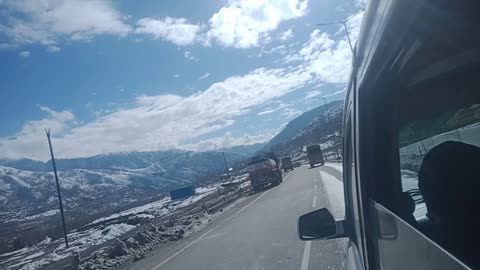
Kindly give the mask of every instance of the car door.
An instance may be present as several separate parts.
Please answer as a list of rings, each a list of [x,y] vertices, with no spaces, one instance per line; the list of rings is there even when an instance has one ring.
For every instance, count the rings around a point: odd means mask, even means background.
[[[349,242],[347,250],[347,269],[356,270],[364,269],[365,261],[364,261],[366,250],[363,248],[364,244],[362,228],[362,219],[360,207],[359,190],[358,188],[356,166],[355,129],[354,113],[355,107],[355,80],[352,80],[345,101],[343,134],[344,138],[343,155],[344,159],[343,163],[346,212],[346,228],[349,232]]]
[[[475,1],[427,1],[391,1],[392,5],[379,14],[388,14],[385,21],[380,24],[367,25],[365,34],[359,39],[357,59],[360,70],[353,70],[358,80],[355,114],[356,181],[359,192],[359,210],[361,216],[359,224],[365,237],[364,245],[358,247],[365,255],[365,264],[367,269],[469,269],[465,263],[430,236],[423,223],[426,217],[415,216],[421,207],[417,204],[419,191],[413,191],[407,194],[416,198],[407,197],[405,189],[411,179],[417,177],[417,172],[411,173],[409,179],[404,173],[405,169],[418,168],[422,156],[438,143],[438,138],[449,140],[466,140],[470,144],[479,146],[480,136],[472,129],[477,125],[479,113],[476,109],[480,102],[478,76],[480,57],[480,41],[478,33],[479,18],[474,11]],[[412,198],[414,202],[414,213],[409,213]],[[413,151],[418,153],[407,157],[402,154]],[[368,29],[383,29],[374,33],[368,33]]]

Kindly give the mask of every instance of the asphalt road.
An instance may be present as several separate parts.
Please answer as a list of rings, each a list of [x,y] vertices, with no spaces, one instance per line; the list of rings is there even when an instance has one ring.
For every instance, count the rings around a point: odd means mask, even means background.
[[[328,207],[336,218],[341,218],[343,214],[343,197],[342,182],[338,177],[342,174],[333,167],[321,167],[312,169],[302,166],[284,175],[284,182],[278,186],[250,196],[245,200],[221,215],[204,229],[188,237],[169,246],[161,248],[156,254],[133,264],[130,269],[158,269],[176,270],[197,269],[204,270],[247,269],[277,270],[286,269],[344,269],[346,241],[342,239],[305,242],[298,240],[296,224],[298,216],[318,208]]]

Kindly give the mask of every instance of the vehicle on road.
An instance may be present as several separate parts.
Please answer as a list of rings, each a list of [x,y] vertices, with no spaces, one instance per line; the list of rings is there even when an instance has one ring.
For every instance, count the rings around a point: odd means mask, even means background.
[[[294,165],[290,157],[288,156],[286,156],[281,159],[281,168],[286,172],[290,170],[294,171]]]
[[[307,150],[307,155],[309,162],[311,168],[313,168],[318,164],[320,164],[322,167],[324,164],[324,159],[322,151],[320,145],[311,145],[307,147],[306,152]]]
[[[268,186],[276,186],[282,183],[282,176],[281,172],[278,168],[278,164],[275,160],[267,158],[260,158],[258,159],[254,159],[249,163],[247,168],[249,180],[250,180],[251,186],[254,192],[257,192],[264,188]]]
[[[480,45],[478,1],[397,0],[393,1],[370,1],[364,14],[362,26],[354,52],[352,70],[345,101],[343,127],[343,181],[345,197],[345,217],[336,221],[328,209],[323,208],[301,216],[298,222],[300,238],[304,240],[321,239],[348,238],[346,269],[480,269],[478,217],[474,214],[480,205],[480,186],[478,165],[480,161],[480,125],[478,116],[480,112],[480,81],[478,77],[480,66]]]

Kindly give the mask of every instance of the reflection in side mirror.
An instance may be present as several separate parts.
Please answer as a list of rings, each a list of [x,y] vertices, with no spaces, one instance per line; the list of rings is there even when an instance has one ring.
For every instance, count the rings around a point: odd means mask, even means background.
[[[334,218],[328,209],[324,208],[299,216],[298,225],[299,238],[302,240],[327,239],[334,238],[343,237],[343,228],[338,228],[341,230],[337,230],[337,224]]]

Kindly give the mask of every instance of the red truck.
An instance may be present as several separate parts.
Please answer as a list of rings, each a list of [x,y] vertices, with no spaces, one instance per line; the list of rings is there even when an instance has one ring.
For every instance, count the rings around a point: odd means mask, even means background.
[[[282,183],[282,175],[278,165],[276,161],[272,159],[266,158],[262,158],[258,159],[255,159],[250,162],[247,169],[249,174],[249,178],[253,191],[256,192],[269,185],[276,186]]]

